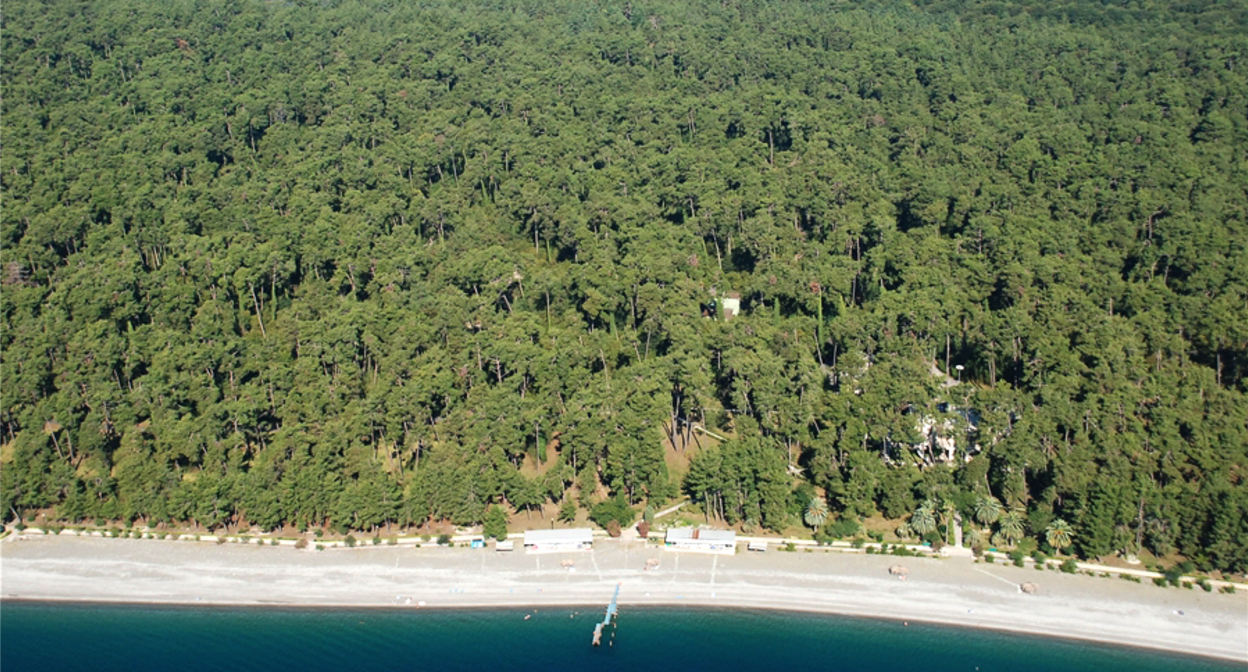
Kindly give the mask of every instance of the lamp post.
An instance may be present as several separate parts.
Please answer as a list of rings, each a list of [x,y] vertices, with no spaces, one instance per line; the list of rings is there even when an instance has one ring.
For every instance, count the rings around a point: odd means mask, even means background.
[[[958,374],[958,381],[960,384],[961,380],[961,374],[964,368],[964,366],[959,364],[959,365],[954,366]]]

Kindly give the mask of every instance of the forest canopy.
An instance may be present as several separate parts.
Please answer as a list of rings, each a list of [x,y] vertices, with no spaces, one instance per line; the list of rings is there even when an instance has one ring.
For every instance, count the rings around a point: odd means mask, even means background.
[[[1030,536],[1087,556],[1177,552],[1206,569],[1248,571],[1248,18],[1242,2],[800,2],[796,0],[485,1],[15,0],[5,4],[0,231],[3,295],[0,505],[10,520],[41,510],[58,519],[374,529],[385,524],[481,523],[488,510],[657,505],[686,494],[712,519],[774,529],[882,515],[919,534],[955,514],[979,522],[995,544]],[[689,459],[687,473],[672,471],[671,453]]]

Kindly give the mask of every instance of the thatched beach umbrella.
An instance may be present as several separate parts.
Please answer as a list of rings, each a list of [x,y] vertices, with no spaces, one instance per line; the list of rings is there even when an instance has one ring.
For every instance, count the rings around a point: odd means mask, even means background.
[[[1036,593],[1038,589],[1038,585],[1031,582],[1027,582],[1020,585],[1020,590],[1025,593],[1030,594]]]
[[[908,570],[905,566],[899,565],[894,565],[889,567],[889,571],[890,575],[897,576],[903,578],[908,576]]]

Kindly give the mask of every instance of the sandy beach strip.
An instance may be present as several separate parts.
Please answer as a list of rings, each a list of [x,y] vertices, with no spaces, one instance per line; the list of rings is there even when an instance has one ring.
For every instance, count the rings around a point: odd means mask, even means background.
[[[127,539],[107,539],[64,535],[0,541],[0,599],[60,600],[219,605],[426,608],[585,605],[602,608],[619,582],[621,606],[654,605],[737,607],[807,611],[987,628],[1150,648],[1248,662],[1248,595],[1165,588],[1121,580],[972,562],[964,558],[928,559],[822,552],[740,552],[730,556],[675,553],[638,541],[602,540],[592,552],[536,555],[479,549],[372,546],[354,549],[298,550],[291,547]],[[888,575],[889,566],[903,563],[910,572],[905,582]],[[1023,581],[1039,584],[1038,593],[1026,595],[1017,588]],[[648,559],[658,559],[658,568],[647,569]]]

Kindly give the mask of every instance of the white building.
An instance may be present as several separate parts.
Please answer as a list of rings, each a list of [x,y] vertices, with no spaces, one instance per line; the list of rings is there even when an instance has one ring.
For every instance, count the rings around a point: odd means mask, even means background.
[[[591,528],[575,528],[573,529],[559,529],[527,530],[524,534],[524,549],[530,553],[545,553],[583,551],[592,550],[593,537]]]
[[[721,554],[735,554],[736,532],[729,530],[711,530],[695,528],[677,528],[667,530],[665,538],[665,549],[669,550]]]

